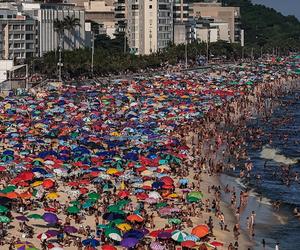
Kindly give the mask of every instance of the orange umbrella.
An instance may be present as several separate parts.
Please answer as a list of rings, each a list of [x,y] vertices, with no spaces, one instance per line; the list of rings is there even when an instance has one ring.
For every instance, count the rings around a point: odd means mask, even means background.
[[[144,220],[142,216],[141,218],[141,216],[136,214],[132,214],[132,215],[127,216],[127,220],[131,222],[142,222]]]
[[[209,233],[209,227],[205,224],[201,225],[199,225],[194,228],[193,228],[191,233],[196,236],[200,238],[204,237],[205,236]]]
[[[33,196],[32,195],[31,193],[27,191],[28,192],[24,192],[19,194],[20,198],[25,199],[29,199]]]
[[[42,186],[43,184],[43,187],[48,189],[49,188],[50,188],[54,186],[54,181],[50,179],[46,179],[45,181],[44,179]]]
[[[11,199],[15,199],[19,197],[18,193],[14,192],[10,192],[6,194],[6,197]]]

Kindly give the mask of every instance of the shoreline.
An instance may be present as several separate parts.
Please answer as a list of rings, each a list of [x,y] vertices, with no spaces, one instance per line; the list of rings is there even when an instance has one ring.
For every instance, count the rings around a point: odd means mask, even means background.
[[[231,102],[227,103],[226,105],[237,107],[241,105],[245,99],[252,100],[246,104],[246,109],[240,112],[235,109],[231,122],[238,124],[243,114],[247,114],[248,117],[244,120],[247,122],[254,116],[266,116],[271,115],[275,108],[279,106],[280,104],[271,101],[271,103],[268,102],[268,106],[263,108],[263,112],[255,109],[262,104],[259,104],[266,101],[269,97],[262,97],[263,89],[270,88],[270,93],[266,93],[274,97],[282,96],[286,95],[300,84],[299,78],[293,79],[289,79],[281,80],[276,83],[272,86],[272,83],[264,83],[255,87],[254,93],[249,93],[247,96],[243,96],[244,100],[240,98]],[[258,242],[253,239],[245,228],[246,227],[241,227],[239,241],[239,249],[251,249],[256,246]],[[231,228],[237,221],[235,214],[235,210],[228,204],[228,200],[226,200],[222,192],[221,206],[221,210],[224,214],[227,219],[228,224]],[[221,178],[218,173],[216,176],[212,176],[211,180],[206,177],[202,184],[204,184],[205,188],[203,189],[204,197],[212,197],[208,195],[206,187],[212,185],[223,185],[223,189],[225,183],[221,182]],[[218,230],[218,239],[224,238],[224,232]],[[258,197],[254,195],[255,202],[259,204]],[[226,239],[230,238],[230,241],[235,240],[227,234]],[[234,185],[234,179],[229,183],[225,184]],[[202,158],[206,156],[205,154],[202,154]],[[275,93],[277,92],[281,92],[277,95]],[[240,191],[243,189],[238,189],[236,190]],[[222,174],[227,175],[226,172]],[[208,123],[207,126],[211,126]],[[214,139],[217,140],[216,136]],[[226,243],[226,248],[228,245]],[[238,183],[235,184],[239,185]]]

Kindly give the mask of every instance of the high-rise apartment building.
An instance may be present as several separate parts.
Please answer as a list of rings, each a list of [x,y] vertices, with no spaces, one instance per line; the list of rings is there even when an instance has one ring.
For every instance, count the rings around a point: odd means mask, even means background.
[[[192,14],[194,19],[202,18],[207,19],[205,18],[210,18],[214,19],[214,22],[224,22],[228,23],[229,33],[229,42],[233,42],[240,43],[242,39],[241,36],[242,32],[241,31],[240,12],[240,8],[238,7],[224,7],[219,3],[215,1],[211,1],[213,2],[201,3],[193,3],[192,8]]]
[[[87,42],[85,38],[85,11],[80,9],[76,9],[73,4],[50,4],[28,3],[22,3],[22,9],[24,13],[30,16],[38,22],[39,50],[39,57],[46,53],[57,49],[59,44],[57,31],[55,31],[54,22],[56,19],[61,20],[68,16],[78,18],[80,25],[75,27],[74,30],[65,30],[64,34],[63,45],[63,49],[70,50],[86,46],[88,46]]]
[[[150,54],[157,51],[167,47],[169,43],[173,40],[173,0],[128,0],[127,11],[127,30],[128,44],[130,49],[132,53],[139,54]]]
[[[33,57],[38,55],[38,26],[36,20],[24,15],[18,13],[17,7],[9,3],[0,3],[0,41],[1,59],[24,59],[29,57]]]

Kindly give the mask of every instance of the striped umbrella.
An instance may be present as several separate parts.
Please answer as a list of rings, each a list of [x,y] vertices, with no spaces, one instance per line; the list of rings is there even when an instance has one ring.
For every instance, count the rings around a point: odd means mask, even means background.
[[[174,240],[178,242],[182,242],[186,240],[185,239],[187,235],[186,233],[179,230],[175,230],[172,234],[171,238]]]
[[[158,242],[153,242],[150,244],[150,248],[153,250],[163,250],[166,248]]]

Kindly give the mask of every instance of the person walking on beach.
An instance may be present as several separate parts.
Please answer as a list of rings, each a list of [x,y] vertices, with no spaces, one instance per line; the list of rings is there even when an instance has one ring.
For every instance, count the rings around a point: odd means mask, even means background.
[[[279,250],[279,242],[277,242],[275,246],[275,250]]]

